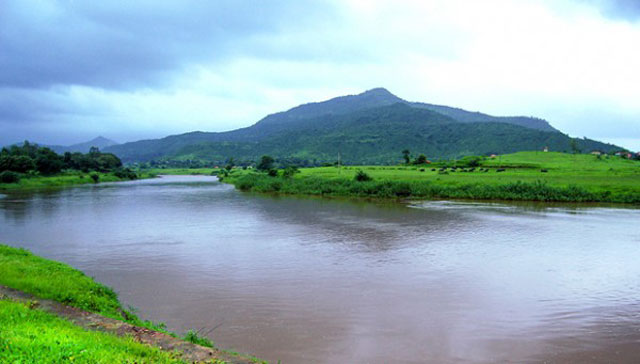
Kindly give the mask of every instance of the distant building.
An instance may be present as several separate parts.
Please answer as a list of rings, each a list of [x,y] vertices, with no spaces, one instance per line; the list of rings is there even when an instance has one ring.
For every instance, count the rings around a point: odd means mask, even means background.
[[[548,152],[549,149],[548,146],[545,146],[543,150],[543,152]]]
[[[491,158],[493,159],[497,157],[497,155],[495,154],[491,154],[490,157]]]
[[[594,150],[590,152],[592,153],[590,154],[594,155],[598,155],[598,156],[603,154],[604,153],[598,150]]]

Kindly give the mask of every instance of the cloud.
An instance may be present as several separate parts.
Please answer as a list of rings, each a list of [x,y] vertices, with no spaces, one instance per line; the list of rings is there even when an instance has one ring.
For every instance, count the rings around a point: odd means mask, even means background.
[[[168,2],[148,0],[131,2],[127,1],[89,2],[71,1],[8,0],[3,2],[0,14],[0,83],[6,87],[20,87],[39,88],[63,84],[81,85],[105,88],[124,88],[151,87],[166,84],[169,77],[191,63],[213,63],[227,60],[236,54],[259,50],[260,40],[281,32],[292,32],[319,22],[329,22],[335,15],[331,7],[322,2],[271,1],[267,2],[244,0],[191,0]]]
[[[477,3],[464,0],[419,0],[402,2],[382,0],[315,1],[179,1],[93,2],[41,0],[6,0],[0,15],[0,143],[30,138],[50,143],[76,143],[100,134],[122,141],[200,130],[221,131],[247,126],[268,114],[305,103],[382,86],[406,99],[450,105],[500,115],[531,115],[543,117],[568,134],[596,138],[639,137],[640,106],[636,101],[640,90],[640,51],[635,45],[640,37],[640,24],[608,14],[609,7],[621,10],[624,4],[597,0],[489,0]]]

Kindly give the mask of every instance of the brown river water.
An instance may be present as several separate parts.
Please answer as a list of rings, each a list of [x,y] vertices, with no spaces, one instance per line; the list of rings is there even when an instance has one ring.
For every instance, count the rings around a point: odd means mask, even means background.
[[[143,318],[166,322],[170,329],[180,332],[193,328],[206,332],[220,346],[282,363],[410,363],[585,362],[640,363],[640,209],[534,204],[431,202],[408,204],[243,194],[209,176],[169,176],[157,179],[35,192],[0,195],[0,242],[29,249],[44,257],[67,262],[115,289],[124,303],[136,307]]]

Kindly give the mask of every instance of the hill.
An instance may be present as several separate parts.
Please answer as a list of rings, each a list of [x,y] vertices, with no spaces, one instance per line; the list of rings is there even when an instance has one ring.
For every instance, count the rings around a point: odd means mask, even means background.
[[[555,151],[571,151],[571,138],[557,130],[544,120],[530,117],[500,117],[444,106],[406,101],[381,88],[376,88],[357,95],[342,96],[327,101],[300,105],[287,111],[269,115],[249,127],[221,133],[194,132],[153,140],[146,140],[109,147],[107,151],[113,152],[126,162],[141,162],[157,160],[191,161],[196,160],[219,164],[232,157],[240,161],[253,161],[266,154],[301,165],[310,165],[335,161],[339,155],[346,164],[382,164],[399,162],[401,149],[409,149],[415,153],[423,153],[432,158],[455,158],[472,154],[499,154],[527,150],[540,150],[546,146]],[[583,150],[597,149],[607,151],[621,148],[587,139],[576,139],[576,145]]]
[[[67,152],[76,152],[85,153],[89,152],[91,147],[97,147],[101,149],[119,144],[112,140],[100,136],[89,141],[75,144],[67,146],[56,145],[52,145],[46,146],[60,154]]]

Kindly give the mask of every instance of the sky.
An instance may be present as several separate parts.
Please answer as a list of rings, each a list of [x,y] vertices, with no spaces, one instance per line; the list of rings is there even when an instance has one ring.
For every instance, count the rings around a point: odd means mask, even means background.
[[[121,142],[160,137],[192,131],[225,131],[253,124],[266,115],[306,103],[383,87],[403,99],[453,106],[494,115],[540,116],[570,136],[595,138],[640,151],[640,0],[418,0],[414,1],[354,0],[321,1],[277,0],[188,0],[162,1],[0,0],[0,145],[27,140],[48,144],[69,144],[86,141],[100,135]]]

